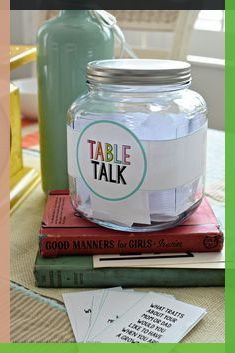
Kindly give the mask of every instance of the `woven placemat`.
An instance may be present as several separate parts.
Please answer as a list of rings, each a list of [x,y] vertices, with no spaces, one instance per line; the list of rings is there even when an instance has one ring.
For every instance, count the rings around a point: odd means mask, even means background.
[[[23,292],[13,289],[11,289],[11,325],[10,330],[12,342],[23,342],[27,343],[48,342],[52,343],[61,342],[74,342],[74,338],[68,317],[66,312],[52,307],[42,300],[41,301],[29,296]]]

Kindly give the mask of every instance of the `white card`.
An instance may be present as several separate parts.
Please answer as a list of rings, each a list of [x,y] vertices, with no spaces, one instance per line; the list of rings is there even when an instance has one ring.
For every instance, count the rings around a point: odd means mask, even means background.
[[[142,292],[127,292],[119,293],[114,291],[108,293],[97,318],[94,324],[89,333],[88,341],[93,337],[100,333],[112,323],[120,317],[129,309],[138,302],[141,298],[148,293]]]
[[[199,253],[172,253],[156,254],[152,253],[135,255],[135,254],[126,254],[93,255],[93,268],[112,267],[118,267],[157,268],[223,268],[225,261],[225,255],[224,250],[221,252]]]
[[[102,302],[103,294],[109,290],[119,289],[120,291],[122,287],[113,287],[115,288],[97,290],[93,291],[86,291],[67,293],[63,294],[63,298],[67,311],[71,324],[75,338],[77,342],[83,342],[85,338],[92,321],[92,314],[96,317],[97,313],[99,310],[99,306]],[[98,303],[98,308],[93,306],[94,298],[96,298],[95,303]]]
[[[75,338],[77,342],[82,342],[85,336],[90,324],[90,319],[92,307],[92,302],[95,291],[88,291],[84,292],[67,293],[63,294],[63,298],[71,324]],[[77,321],[78,316],[79,318],[79,322],[83,324],[80,326]]]
[[[121,317],[132,307],[142,298],[148,293],[144,292],[138,292],[122,291],[121,293],[116,291],[109,291],[106,297],[101,309],[95,322],[89,333],[88,341],[92,340],[92,338],[96,336],[100,333],[106,328],[110,325],[114,324],[117,319]],[[159,295],[166,296],[173,299],[175,297],[171,295],[158,293]]]
[[[99,295],[102,293],[94,293],[92,304],[92,311],[91,315],[90,324],[84,339],[84,342],[87,342],[88,338],[89,336],[90,338],[90,333],[100,313],[101,308],[102,308],[107,296],[110,292],[116,292],[119,296],[121,292],[122,294],[122,287],[115,287],[113,288],[105,289],[102,295]],[[125,292],[133,292],[133,290],[125,290]],[[80,321],[78,317],[77,319],[79,321]]]
[[[188,304],[153,293],[149,293],[138,301],[137,303],[120,318],[115,321],[115,323],[109,326],[101,333],[93,338],[93,342],[112,343],[177,343],[203,318],[206,313],[205,309]]]

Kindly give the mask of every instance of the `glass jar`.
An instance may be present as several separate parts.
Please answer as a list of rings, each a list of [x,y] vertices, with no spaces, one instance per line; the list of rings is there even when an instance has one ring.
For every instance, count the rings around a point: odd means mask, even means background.
[[[76,100],[69,110],[67,124],[68,160],[68,168],[70,191],[73,206],[80,214],[91,221],[103,226],[114,229],[133,232],[154,231],[172,227],[184,221],[199,205],[203,197],[205,176],[207,117],[205,101],[199,94],[189,89],[191,82],[191,67],[189,63],[170,60],[129,59],[95,61],[88,64],[87,73],[89,92]]]

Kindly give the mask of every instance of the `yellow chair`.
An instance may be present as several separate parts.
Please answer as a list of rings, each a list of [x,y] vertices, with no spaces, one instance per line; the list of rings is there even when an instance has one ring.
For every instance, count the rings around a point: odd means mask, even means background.
[[[11,213],[14,211],[30,192],[40,181],[40,175],[35,169],[23,166],[22,144],[21,131],[21,123],[20,100],[20,93],[18,88],[11,83],[10,86],[10,201]],[[11,71],[36,59],[36,48],[31,46],[10,46],[10,67]]]

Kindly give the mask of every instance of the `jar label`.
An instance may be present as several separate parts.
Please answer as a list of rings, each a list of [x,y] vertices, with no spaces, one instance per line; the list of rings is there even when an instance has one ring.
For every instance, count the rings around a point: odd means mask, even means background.
[[[206,134],[207,128],[206,124],[192,134],[173,140],[140,140],[132,131],[117,122],[102,120],[84,125],[79,131],[68,127],[67,131],[68,147],[68,169],[69,175],[77,179],[78,195],[86,185],[86,190],[82,193],[90,198],[92,217],[129,226],[135,223],[150,224],[150,214],[163,214],[173,218],[194,204],[200,183],[201,177],[205,176],[206,146]],[[84,124],[84,120],[78,125]],[[81,184],[82,179],[85,185]]]
[[[153,191],[158,190],[167,190],[185,185],[204,175],[206,162],[206,143],[207,123],[204,126],[195,132],[186,136],[174,140],[152,141],[143,141],[142,143],[146,152],[147,157],[148,171],[147,176],[141,188],[143,190]]]
[[[97,196],[106,200],[113,201],[117,201],[126,199],[139,190],[145,179],[147,171],[147,160],[144,148],[136,136],[128,129],[124,126],[116,122],[101,120],[90,124],[83,129],[78,138],[76,146],[76,160],[79,172],[87,187]]]

